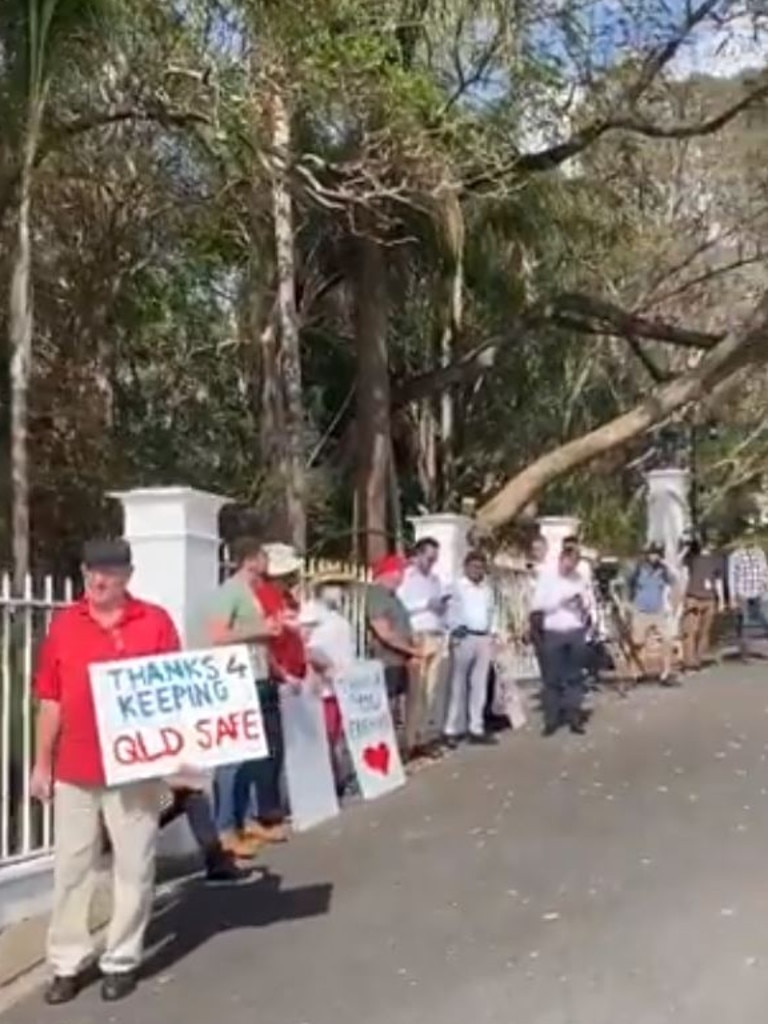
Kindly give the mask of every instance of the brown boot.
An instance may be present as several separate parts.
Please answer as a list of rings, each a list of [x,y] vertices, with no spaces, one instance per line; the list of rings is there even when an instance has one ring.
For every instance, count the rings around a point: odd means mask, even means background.
[[[238,860],[252,859],[263,844],[263,840],[259,841],[256,837],[248,835],[244,833],[230,832],[225,832],[220,835],[220,841],[222,850],[227,854]]]
[[[256,820],[252,820],[247,822],[244,828],[244,834],[248,839],[260,843],[268,843],[273,844],[286,842],[288,838],[288,831],[284,824],[274,824],[266,825]]]

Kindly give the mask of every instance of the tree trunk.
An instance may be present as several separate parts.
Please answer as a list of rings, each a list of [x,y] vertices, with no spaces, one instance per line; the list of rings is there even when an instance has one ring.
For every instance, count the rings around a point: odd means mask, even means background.
[[[277,303],[280,341],[278,366],[282,380],[284,418],[280,465],[283,484],[290,542],[302,552],[306,547],[306,475],[304,443],[305,438],[299,325],[295,289],[296,276],[292,201],[288,178],[291,144],[290,116],[281,87],[273,83],[270,90],[269,107],[272,148],[272,202],[277,270]]]
[[[26,137],[22,172],[19,184],[16,238],[13,259],[9,306],[10,374],[10,393],[11,403],[10,434],[12,499],[12,548],[14,589],[20,593],[30,566],[30,490],[29,467],[29,398],[33,334],[32,253],[30,227],[32,179],[39,132],[39,116],[33,113]]]
[[[430,396],[414,407],[417,424],[417,438],[416,469],[425,505],[429,511],[436,511],[438,506],[438,432],[434,406],[434,399]]]
[[[370,563],[388,551],[387,504],[391,449],[390,390],[388,355],[388,296],[386,263],[381,246],[374,240],[363,237],[358,241],[355,289],[355,325],[357,360],[356,419],[358,433],[357,454],[357,482],[359,527],[362,540],[362,556]]]
[[[442,505],[447,506],[453,503],[455,483],[455,455],[456,451],[455,434],[455,396],[453,387],[447,386],[441,396],[440,434],[441,438],[440,459],[440,470],[441,480],[440,489]],[[442,369],[450,367],[454,361],[460,335],[463,312],[463,237],[455,256],[455,261],[450,280],[450,295],[448,320],[443,329],[441,340],[440,363]]]
[[[748,364],[764,359],[768,342],[768,293],[765,293],[745,329],[728,336],[711,349],[695,368],[658,389],[633,409],[598,428],[543,455],[508,482],[501,491],[478,510],[477,518],[485,527],[494,528],[513,520],[540,491],[554,480],[604,454],[624,445],[690,402],[697,400]]]

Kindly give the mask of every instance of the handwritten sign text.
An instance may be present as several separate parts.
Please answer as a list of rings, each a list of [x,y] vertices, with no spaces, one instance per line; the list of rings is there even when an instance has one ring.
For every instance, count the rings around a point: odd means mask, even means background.
[[[334,688],[341,712],[347,746],[356,772],[363,797],[369,800],[378,797],[404,784],[405,777],[398,749],[384,681],[382,665],[377,661],[357,661],[344,675],[334,682]]]
[[[169,775],[181,769],[211,768],[221,764],[265,757],[268,752],[250,657],[245,646],[231,646],[93,665],[89,671],[107,785]]]

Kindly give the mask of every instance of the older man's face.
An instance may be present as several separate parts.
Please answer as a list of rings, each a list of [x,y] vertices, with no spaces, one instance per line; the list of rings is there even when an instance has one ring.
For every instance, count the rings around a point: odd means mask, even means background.
[[[125,598],[132,570],[126,567],[104,568],[91,568],[83,567],[83,574],[85,594],[87,599],[94,608],[108,610],[119,606]]]

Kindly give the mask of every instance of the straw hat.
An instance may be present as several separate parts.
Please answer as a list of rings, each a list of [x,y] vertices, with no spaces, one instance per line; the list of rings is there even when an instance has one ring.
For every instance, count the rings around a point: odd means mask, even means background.
[[[303,567],[303,560],[292,546],[284,543],[270,543],[264,545],[263,550],[267,560],[267,575],[275,578],[293,575],[300,572]]]

